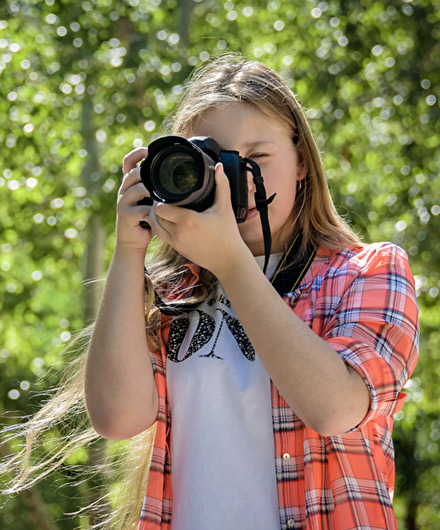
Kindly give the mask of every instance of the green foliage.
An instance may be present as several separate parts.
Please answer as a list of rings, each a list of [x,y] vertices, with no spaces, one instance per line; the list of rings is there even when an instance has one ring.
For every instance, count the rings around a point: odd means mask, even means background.
[[[367,240],[391,240],[403,246],[410,256],[418,290],[421,315],[421,359],[408,388],[408,402],[396,418],[397,479],[396,484],[396,510],[401,530],[438,528],[440,523],[439,381],[440,369],[439,337],[440,311],[438,306],[440,243],[440,178],[440,11],[436,0],[335,1],[249,0],[245,3],[173,0],[45,0],[5,0],[0,7],[0,185],[1,255],[0,260],[2,315],[0,326],[0,409],[28,414],[36,408],[35,392],[45,385],[36,381],[52,366],[62,366],[61,348],[84,324],[85,255],[92,215],[100,217],[106,231],[106,263],[110,258],[114,241],[115,203],[123,156],[136,146],[146,145],[160,133],[162,120],[173,109],[194,66],[214,54],[237,52],[263,61],[280,72],[304,104],[323,157],[330,185],[339,210]],[[58,474],[39,488],[57,528],[88,527],[85,519],[68,519],[61,514],[77,510],[84,486],[66,486],[66,475]],[[33,526],[18,497],[8,502],[0,515],[0,526],[24,530]],[[78,453],[71,463],[82,462],[87,455]]]

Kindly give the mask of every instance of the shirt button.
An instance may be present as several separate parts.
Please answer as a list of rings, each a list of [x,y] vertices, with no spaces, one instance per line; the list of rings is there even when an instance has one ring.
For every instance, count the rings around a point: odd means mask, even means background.
[[[287,524],[289,528],[293,528],[295,525],[295,523],[293,519],[289,519],[287,522]]]
[[[289,460],[291,457],[289,453],[284,453],[283,455],[283,459],[285,460]]]

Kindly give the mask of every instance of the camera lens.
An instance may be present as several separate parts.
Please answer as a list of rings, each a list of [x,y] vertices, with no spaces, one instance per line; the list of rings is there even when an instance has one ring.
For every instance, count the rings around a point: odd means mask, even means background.
[[[173,148],[162,153],[154,163],[155,174],[157,180],[156,184],[161,193],[170,198],[177,198],[182,196],[186,196],[197,190],[200,180],[200,167],[198,162],[194,157],[194,155],[183,150]]]
[[[199,166],[192,156],[185,153],[176,153],[168,156],[161,161],[158,173],[158,177],[162,188],[166,191],[174,195],[188,194],[195,190],[199,180]]]
[[[218,158],[219,147],[212,138],[193,138],[194,142],[178,136],[167,136],[150,143],[148,155],[142,162],[140,166],[141,179],[153,199],[157,201],[182,206],[198,211],[203,211],[214,203],[215,191],[215,162]]]

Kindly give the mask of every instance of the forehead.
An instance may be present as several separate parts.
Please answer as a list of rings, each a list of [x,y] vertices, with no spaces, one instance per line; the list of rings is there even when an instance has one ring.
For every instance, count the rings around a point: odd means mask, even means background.
[[[249,149],[258,145],[264,145],[276,142],[280,137],[287,136],[290,138],[290,130],[284,120],[269,115],[254,107],[244,104],[236,103],[221,108],[209,110],[203,113],[193,122],[192,127],[191,135],[198,136],[212,136],[224,148],[229,149],[232,143],[236,148]]]

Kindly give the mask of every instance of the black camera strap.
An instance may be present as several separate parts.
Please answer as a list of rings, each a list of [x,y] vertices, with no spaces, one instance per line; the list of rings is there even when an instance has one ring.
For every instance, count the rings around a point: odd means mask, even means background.
[[[300,283],[312,263],[317,251],[315,247],[309,246],[303,258],[298,260],[297,257],[302,242],[302,238],[299,234],[293,241],[281,260],[276,270],[271,279],[271,283],[281,297],[288,293],[293,292]],[[178,316],[190,312],[198,307],[200,303],[181,304],[165,303],[155,290],[155,304],[159,309],[162,314],[169,316]],[[148,274],[146,267],[144,272]]]
[[[302,259],[297,259],[302,243],[302,235],[297,235],[294,239],[284,255],[271,279],[272,284],[282,298],[285,293],[292,292],[299,284],[310,266],[316,254],[317,249],[309,245],[305,254]],[[263,235],[265,258],[263,272],[266,273],[271,251],[272,240],[268,216],[268,205],[272,202],[276,195],[275,193],[267,199],[263,178],[259,166],[252,159],[246,158],[245,161],[252,167],[247,169],[252,172],[255,186],[255,197],[256,207],[260,214]]]
[[[307,272],[317,252],[317,248],[309,245],[303,257],[297,260],[302,242],[302,235],[297,235],[292,242],[284,255],[271,279],[271,283],[281,297],[288,293],[293,292],[298,286]]]
[[[271,197],[267,198],[263,178],[259,166],[252,159],[247,158],[243,159],[252,167],[247,169],[253,174],[253,181],[255,185],[255,198],[256,208],[260,215],[261,225],[262,225],[265,259],[263,268],[263,272],[266,273],[271,251],[272,240],[268,216],[268,206],[273,200],[276,194],[273,194]]]

